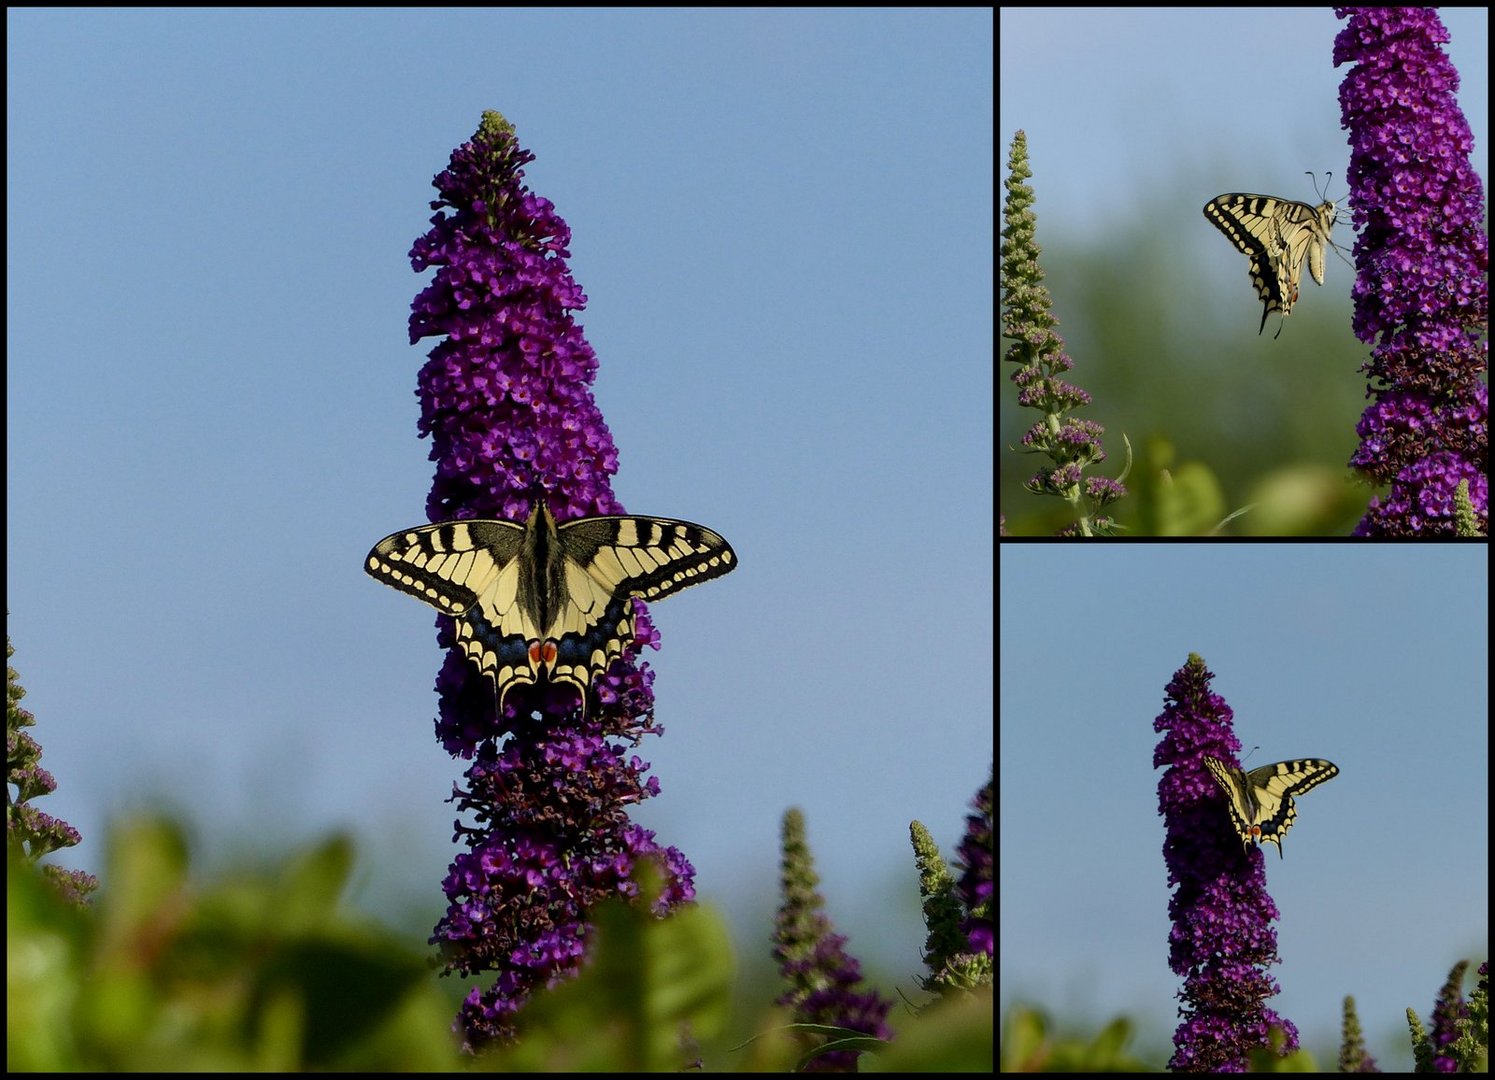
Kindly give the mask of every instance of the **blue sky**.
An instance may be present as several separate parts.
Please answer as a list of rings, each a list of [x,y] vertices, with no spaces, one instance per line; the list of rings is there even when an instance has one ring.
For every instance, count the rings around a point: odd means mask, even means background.
[[[1411,1068],[1404,1008],[1427,1015],[1452,963],[1488,957],[1488,572],[1485,546],[1150,544],[1075,547],[1003,544],[1000,558],[999,815],[1000,988],[1003,1002],[1035,1002],[1085,1031],[1123,1013],[1138,1023],[1147,1060],[1167,1060],[1179,979],[1167,968],[1168,887],[1153,752],[1161,737],[1153,731],[1171,676],[1197,651],[1215,676],[1212,687],[1234,709],[1234,728],[1253,767],[1288,758],[1321,757],[1336,762],[1340,775],[1303,796],[1281,860],[1267,850],[1266,882],[1280,910],[1277,1010],[1295,1022],[1322,1065],[1333,1066],[1342,996],[1354,994],[1371,1048],[1386,1069]]]
[[[694,860],[702,896],[729,908],[748,962],[765,953],[780,814],[803,806],[833,913],[862,955],[910,983],[922,938],[906,830],[915,817],[950,845],[991,764],[993,20],[989,11],[474,11],[8,11],[8,633],[58,791],[43,806],[85,832],[65,863],[99,870],[104,823],[127,808],[168,805],[189,813],[207,866],[344,827],[364,841],[359,900],[384,909],[434,904],[452,848],[449,789],[461,770],[432,739],[437,655],[429,610],[365,577],[362,556],[383,535],[420,521],[431,474],[412,392],[425,349],[406,344],[407,305],[422,286],[406,255],[429,219],[430,181],[489,108],[505,113],[536,157],[526,179],[572,226],[572,271],[591,301],[579,318],[602,363],[595,394],[622,453],[614,490],[631,510],[704,522],[733,542],[741,569],[654,610],[666,650],[653,656],[662,738],[642,747],[665,788],[637,817]]]
[[[1317,202],[1307,170],[1335,173],[1328,197],[1343,198],[1349,153],[1337,92],[1348,68],[1333,66],[1333,42],[1344,23],[1327,8],[1147,8],[1103,9],[1003,8],[999,28],[1001,82],[997,129],[1003,157],[1016,129],[1026,130],[1044,235],[1082,241],[1113,230],[1124,231],[1157,194],[1187,196],[1188,232],[1179,238],[1181,255],[1209,257],[1211,283],[1246,285],[1235,254],[1203,220],[1198,209],[1212,196],[1229,191],[1261,192]],[[1440,8],[1438,13],[1452,37],[1444,47],[1462,79],[1457,98],[1475,135],[1473,159],[1477,173],[1488,180],[1488,8]],[[1349,281],[1349,270],[1339,263],[1339,281]]]

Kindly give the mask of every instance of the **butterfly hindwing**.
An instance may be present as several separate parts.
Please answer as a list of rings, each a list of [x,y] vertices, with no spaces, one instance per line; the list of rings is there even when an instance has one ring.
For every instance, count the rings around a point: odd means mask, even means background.
[[[1302,266],[1306,258],[1314,281],[1324,284],[1324,259],[1336,213],[1336,204],[1328,201],[1315,205],[1258,194],[1227,193],[1208,201],[1202,213],[1248,257],[1248,274],[1264,305],[1260,334],[1270,313],[1280,311],[1285,319],[1298,299]]]
[[[546,681],[574,685],[585,701],[591,682],[622,654],[635,635],[634,598],[651,601],[732,570],[736,554],[720,535],[701,526],[678,520],[625,515],[582,518],[557,525],[543,498],[535,501],[526,524],[484,519],[444,522],[405,530],[381,540],[370,552],[365,565],[369,574],[455,618],[458,643],[477,668],[493,681],[500,713],[510,688]]]
[[[1281,840],[1296,818],[1295,797],[1338,775],[1338,767],[1331,762],[1321,759],[1298,759],[1266,765],[1248,773],[1211,756],[1204,756],[1204,763],[1226,794],[1228,811],[1233,827],[1245,844],[1271,842],[1277,845],[1282,856]]]

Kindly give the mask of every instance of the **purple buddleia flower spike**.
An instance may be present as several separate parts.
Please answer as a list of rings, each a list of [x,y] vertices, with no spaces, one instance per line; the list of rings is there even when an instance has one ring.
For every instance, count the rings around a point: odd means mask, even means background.
[[[1353,63],[1340,88],[1343,123],[1351,133],[1350,200],[1360,232],[1356,245],[1355,326],[1357,337],[1376,346],[1368,366],[1374,399],[1356,427],[1362,442],[1350,462],[1370,483],[1391,486],[1386,496],[1374,498],[1355,532],[1364,536],[1444,536],[1488,532],[1488,394],[1480,376],[1487,368],[1488,258],[1483,184],[1469,162],[1474,139],[1455,98],[1460,78],[1440,46],[1450,38],[1434,10],[1409,8],[1339,9],[1346,23],[1335,42],[1335,64]]]
[[[584,711],[575,686],[540,683],[515,687],[499,713],[493,685],[457,647],[452,618],[438,617],[438,640],[451,650],[436,683],[441,702],[436,734],[449,751],[473,762],[453,801],[477,825],[456,827],[468,850],[454,860],[444,885],[450,906],[433,933],[445,972],[485,979],[471,989],[458,1019],[468,1049],[475,1051],[514,1038],[513,1016],[535,990],[562,979],[580,965],[588,936],[587,911],[601,900],[637,893],[630,874],[639,859],[655,860],[665,877],[658,911],[692,899],[693,868],[679,851],[656,844],[653,833],[629,823],[625,810],[659,791],[646,762],[617,745],[652,732],[649,675],[636,666],[637,649],[656,639],[641,611],[633,644],[597,681],[595,703]],[[568,268],[569,229],[550,203],[523,186],[523,166],[532,160],[499,114],[487,113],[474,139],[457,149],[434,184],[440,192],[430,230],[411,249],[413,268],[437,272],[412,306],[410,341],[438,338],[419,377],[420,433],[431,437],[435,476],[426,507],[432,521],[477,517],[523,521],[534,498],[545,498],[557,521],[622,512],[609,487],[618,456],[590,390],[598,362],[572,315],[586,300]]]
[[[1418,1056],[1419,1067],[1428,1071],[1451,1073],[1470,1070],[1461,1067],[1465,1064],[1456,1047],[1463,1027],[1470,1017],[1469,1007],[1462,994],[1462,985],[1469,961],[1460,961],[1452,968],[1434,1006],[1427,1040]]]
[[[1240,745],[1232,730],[1233,710],[1209,688],[1213,675],[1197,655],[1192,655],[1167,686],[1167,703],[1153,727],[1165,735],[1154,752],[1154,767],[1169,766],[1158,783],[1159,803],[1166,827],[1164,855],[1174,893],[1170,901],[1170,968],[1183,979],[1181,1023],[1175,1031],[1170,1069],[1184,1071],[1244,1071],[1249,1050],[1269,1046],[1269,1029],[1280,1026],[1285,1037],[1284,1052],[1298,1048],[1296,1027],[1265,1004],[1279,989],[1266,970],[1278,961],[1276,934],[1270,923],[1280,915],[1265,887],[1264,864],[1259,848],[1244,852],[1239,838],[1230,828],[1217,785],[1203,763],[1204,755],[1235,754]]]
[[[776,918],[774,951],[782,979],[790,986],[776,1001],[793,1009],[796,1023],[834,1026],[885,1041],[893,1036],[885,1020],[892,1003],[870,988],[858,988],[862,980],[859,962],[846,952],[847,938],[834,932],[823,910],[824,898],[815,890],[818,880],[806,838],[803,812],[792,808],[783,817],[781,905]],[[855,1072],[859,1050],[833,1049],[816,1054],[803,1066],[803,1071]],[[826,1035],[802,1034],[808,1049],[826,1044]]]

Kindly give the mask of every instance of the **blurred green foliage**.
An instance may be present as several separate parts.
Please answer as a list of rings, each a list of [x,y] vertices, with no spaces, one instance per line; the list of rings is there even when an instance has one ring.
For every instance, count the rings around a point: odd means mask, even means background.
[[[180,827],[154,818],[125,825],[111,832],[102,888],[84,908],[62,900],[31,863],[13,860],[9,868],[7,1065],[11,1071],[337,1071],[536,1070],[677,1071],[700,1057],[696,1041],[716,1046],[727,1028],[757,1034],[705,1068],[787,1072],[802,1063],[787,1014],[764,1003],[755,1017],[730,1017],[730,986],[735,965],[726,928],[709,906],[692,905],[660,921],[641,904],[597,908],[589,964],[579,975],[535,999],[519,1017],[520,1043],[475,1061],[459,1050],[450,980],[439,980],[425,950],[353,913],[342,901],[355,862],[352,845],[340,836],[306,848],[271,868],[204,885],[191,879],[187,843]],[[861,1058],[863,1071],[991,1070],[993,1008],[987,991],[892,1017],[899,1039]]]
[[[142,821],[116,829],[111,837],[103,889],[87,908],[67,907],[27,863],[10,863],[8,897],[8,1069],[28,1071],[206,1071],[450,1069],[460,1064],[450,1004],[438,991],[425,957],[339,907],[353,860],[350,842],[338,837],[295,855],[270,875],[248,876],[199,889],[188,882],[187,846],[181,829],[161,821]]]
[[[1005,1014],[1001,1051],[1003,1072],[1034,1072],[1055,1073],[1152,1071],[1161,1067],[1142,1061],[1126,1050],[1137,1034],[1134,1022],[1121,1017],[1114,1019],[1092,1035],[1060,1036],[1051,1031],[1051,1023],[1045,1011],[1015,1004]],[[1271,1031],[1271,1049],[1263,1048],[1250,1054],[1250,1072],[1322,1072],[1311,1053],[1300,1049],[1286,1056],[1280,1056],[1283,1038],[1279,1028]]]

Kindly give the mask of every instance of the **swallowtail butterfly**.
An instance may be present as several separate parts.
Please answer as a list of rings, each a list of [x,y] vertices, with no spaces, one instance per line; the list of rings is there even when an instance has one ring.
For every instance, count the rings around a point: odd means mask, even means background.
[[[1249,277],[1264,305],[1260,334],[1271,311],[1280,311],[1286,320],[1298,298],[1302,266],[1306,256],[1311,274],[1320,286],[1324,281],[1325,248],[1330,244],[1330,234],[1336,215],[1336,203],[1325,201],[1317,206],[1259,194],[1230,193],[1217,196],[1204,205],[1203,214],[1249,258]]]
[[[576,686],[585,711],[589,687],[635,637],[634,597],[650,602],[731,571],[737,559],[726,539],[710,529],[684,521],[640,516],[592,516],[557,524],[543,497],[538,497],[524,524],[488,519],[455,520],[406,529],[382,539],[368,554],[364,568],[371,576],[455,618],[457,639],[467,656],[494,685],[500,715],[511,688],[545,681]]]
[[[1329,761],[1318,759],[1298,759],[1271,764],[1246,772],[1210,756],[1204,756],[1204,763],[1228,797],[1228,810],[1233,826],[1245,844],[1271,842],[1277,845],[1282,859],[1282,839],[1297,816],[1293,798],[1338,775],[1338,767]]]

